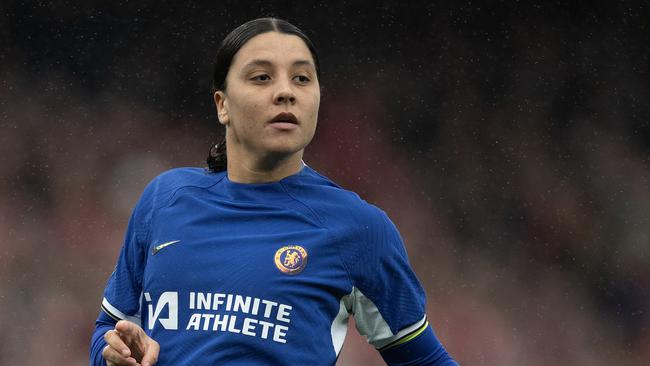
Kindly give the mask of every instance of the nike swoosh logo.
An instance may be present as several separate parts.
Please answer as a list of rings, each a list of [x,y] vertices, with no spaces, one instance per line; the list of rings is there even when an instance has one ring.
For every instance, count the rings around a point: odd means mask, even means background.
[[[180,242],[180,240],[173,240],[175,241],[170,241],[159,245],[154,247],[152,250],[152,255],[154,255],[160,251],[162,249],[170,245]]]

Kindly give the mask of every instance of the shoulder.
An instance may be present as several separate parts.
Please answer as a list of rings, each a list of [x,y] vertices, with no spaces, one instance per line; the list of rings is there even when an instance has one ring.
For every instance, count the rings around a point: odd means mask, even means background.
[[[164,205],[177,191],[187,188],[195,188],[204,189],[212,186],[221,180],[225,176],[225,172],[213,173],[204,168],[192,167],[183,167],[169,170],[162,173],[153,179],[146,187],[142,195],[140,204],[154,208],[157,206]]]
[[[204,168],[192,167],[183,167],[179,168],[175,168],[162,173],[152,180],[149,186],[152,186],[161,191],[168,190],[172,190],[188,186],[201,187],[208,187],[214,184],[225,176],[225,172],[213,173]]]
[[[299,179],[290,183],[290,193],[314,210],[323,219],[330,222],[343,222],[351,224],[357,228],[362,228],[384,223],[386,215],[380,208],[366,201],[355,192],[343,188],[322,174],[309,167],[305,167],[304,172],[300,175]]]

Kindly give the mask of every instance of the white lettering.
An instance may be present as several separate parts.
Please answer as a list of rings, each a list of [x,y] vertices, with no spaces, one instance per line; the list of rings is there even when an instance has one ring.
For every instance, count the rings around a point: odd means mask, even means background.
[[[262,300],[262,302],[265,306],[264,317],[269,318],[273,309],[273,307],[277,306],[278,303],[266,300]]]
[[[286,332],[288,329],[288,327],[279,325],[276,325],[274,331],[273,340],[277,342],[284,343],[286,343],[286,339],[283,338],[286,336]]]
[[[164,329],[173,330],[178,330],[178,292],[163,292],[159,298],[154,312],[152,304],[148,304],[149,315],[148,328],[152,330],[157,320],[159,320]],[[168,313],[168,317],[158,319],[165,306],[167,306]],[[151,297],[149,293],[145,293],[145,298],[147,301],[151,301]]]
[[[214,294],[212,311],[213,310],[217,311],[219,306],[224,304],[223,298],[225,298],[225,295],[223,294],[217,293],[215,294]]]
[[[258,337],[280,343],[287,343],[287,335],[291,321],[292,306],[269,300],[235,294],[199,292],[190,291],[188,306],[189,310],[203,310],[208,312],[190,314],[185,330],[219,331],[245,335],[251,337]],[[178,292],[163,292],[156,303],[152,302],[150,293],[144,293],[144,299],[148,302],[149,320],[149,330],[159,321],[165,329],[178,329]],[[255,317],[261,317],[274,321],[263,321]],[[247,317],[242,314],[250,314],[254,317]],[[275,321],[284,323],[284,325],[275,324]],[[226,312],[233,312],[229,314],[222,314]],[[167,314],[167,318],[160,317]]]
[[[259,298],[254,298],[253,302],[253,306],[252,313],[253,315],[257,315],[258,313],[259,306],[260,300]]]
[[[203,326],[203,330],[208,330],[209,328],[209,324],[211,319],[215,317],[215,314],[202,314],[202,318],[203,317],[205,321]]]
[[[274,326],[274,324],[269,322],[262,321],[258,321],[258,324],[262,325],[262,331],[261,338],[266,339],[267,339],[268,335],[269,328]]]
[[[188,329],[193,328],[194,330],[198,330],[200,323],[201,315],[199,314],[193,314],[190,319],[186,328],[186,330],[190,330]]]
[[[226,311],[231,311],[232,302],[232,298],[233,298],[232,294],[228,294],[227,296],[226,305]]]
[[[235,327],[235,323],[237,319],[237,316],[234,316],[234,315],[230,317],[230,321],[228,327],[228,331],[234,333],[240,333],[240,330]]]
[[[226,327],[228,322],[229,315],[224,315],[222,319],[219,318],[221,318],[221,314],[216,314],[213,326],[213,331],[216,331],[219,326],[221,327],[221,332],[226,331]]]
[[[288,305],[283,304],[279,304],[278,311],[276,319],[283,322],[289,323],[290,321],[289,315],[290,315],[289,311],[292,310],[292,307]]]
[[[255,324],[258,322],[254,319],[250,318],[245,318],[243,323],[242,330],[242,334],[249,336],[255,336],[254,329],[255,331]]]
[[[211,299],[211,294],[209,293],[205,293],[199,292],[197,298],[197,310],[199,310],[206,309],[204,310],[210,309]]]
[[[249,313],[250,307],[250,302],[251,298],[247,296],[245,297],[244,297],[240,295],[236,295],[234,304],[233,311],[240,311],[245,313]]]

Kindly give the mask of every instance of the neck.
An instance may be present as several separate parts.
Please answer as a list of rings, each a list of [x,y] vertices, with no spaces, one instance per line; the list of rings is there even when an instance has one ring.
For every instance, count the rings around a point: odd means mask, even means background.
[[[276,182],[291,175],[298,173],[303,167],[302,157],[303,151],[301,150],[289,156],[277,157],[259,157],[242,154],[238,151],[229,147],[228,151],[227,166],[227,172],[229,180],[238,183],[263,183]]]

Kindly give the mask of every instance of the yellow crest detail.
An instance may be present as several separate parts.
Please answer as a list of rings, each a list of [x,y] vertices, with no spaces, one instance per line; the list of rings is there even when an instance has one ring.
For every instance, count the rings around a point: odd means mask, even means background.
[[[275,264],[278,269],[285,274],[294,275],[300,273],[306,266],[308,256],[307,252],[303,247],[296,245],[287,245],[277,250],[274,257]]]

